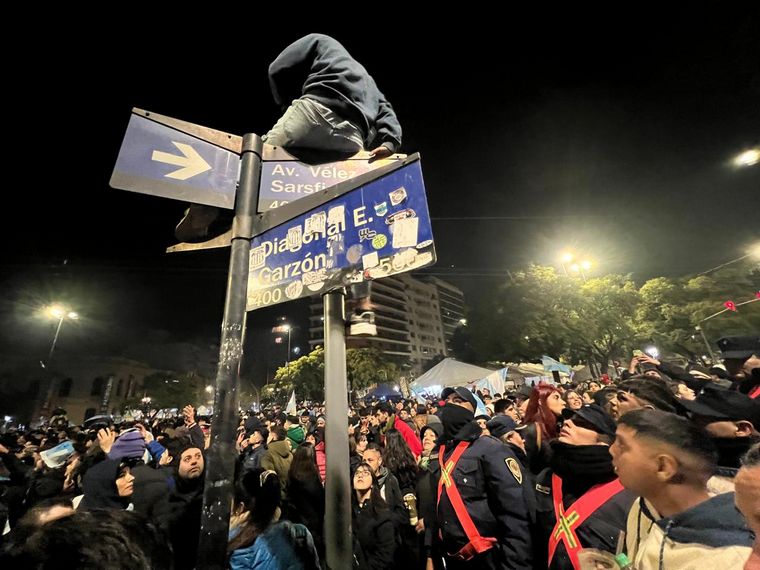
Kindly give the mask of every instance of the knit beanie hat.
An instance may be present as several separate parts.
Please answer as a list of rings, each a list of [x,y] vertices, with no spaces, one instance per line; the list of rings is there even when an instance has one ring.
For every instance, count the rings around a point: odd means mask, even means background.
[[[140,431],[136,430],[131,430],[122,434],[117,438],[108,454],[109,458],[118,460],[125,459],[138,459],[142,458],[146,448],[146,443]]]

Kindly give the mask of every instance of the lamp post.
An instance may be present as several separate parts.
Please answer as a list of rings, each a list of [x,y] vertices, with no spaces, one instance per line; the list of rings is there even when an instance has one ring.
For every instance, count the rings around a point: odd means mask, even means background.
[[[292,328],[289,324],[285,324],[284,329],[287,333],[287,347],[286,370],[286,376],[288,383],[290,379],[289,366],[290,357],[291,343],[291,328]]]
[[[287,343],[286,368],[286,376],[289,382],[290,377],[289,372],[289,365],[291,350],[291,331],[293,327],[289,323],[283,322],[283,323],[272,328],[272,333],[287,333]],[[282,338],[278,337],[275,340],[276,343],[280,343]],[[284,322],[285,317],[282,317]]]
[[[56,346],[63,323],[65,319],[74,320],[78,320],[79,316],[77,312],[71,311],[60,305],[55,304],[45,308],[45,314],[50,317],[58,319],[58,323],[56,329],[47,359],[49,364]]]
[[[568,273],[566,265],[572,261],[574,257],[572,253],[567,252],[562,254],[560,258],[561,266],[566,277],[569,277],[569,273]]]
[[[697,274],[697,276],[702,276],[732,264],[743,260],[750,257],[760,260],[760,242],[751,246],[746,254],[742,256],[726,262],[702,272]]]

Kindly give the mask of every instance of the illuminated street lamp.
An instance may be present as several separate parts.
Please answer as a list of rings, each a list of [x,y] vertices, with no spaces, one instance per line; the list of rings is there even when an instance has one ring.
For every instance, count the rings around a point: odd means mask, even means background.
[[[62,326],[64,320],[78,320],[79,316],[77,312],[72,311],[61,305],[57,304],[53,304],[44,308],[43,313],[50,318],[57,319],[58,323],[57,326],[48,356],[48,364],[51,359],[61,330]]]
[[[286,369],[286,373],[288,381],[290,379],[289,374],[289,365],[291,354],[291,331],[293,327],[288,323],[283,323],[272,328],[272,333],[287,333],[287,346]],[[275,339],[275,343],[280,343],[279,337]]]
[[[745,151],[736,156],[733,160],[734,165],[737,167],[743,167],[754,166],[760,162],[760,148],[753,148]]]
[[[746,254],[697,274],[699,276],[705,275],[712,272],[732,264],[743,260],[747,258],[752,258],[756,260],[760,261],[760,242],[757,242],[749,247]]]
[[[564,252],[566,253],[561,254],[560,260],[563,271],[566,277],[569,276],[566,265],[567,264],[573,261],[574,257],[572,253],[568,252]]]

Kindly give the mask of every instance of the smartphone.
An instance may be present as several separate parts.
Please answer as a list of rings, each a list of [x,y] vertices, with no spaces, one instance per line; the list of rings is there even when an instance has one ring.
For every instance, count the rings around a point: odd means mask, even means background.
[[[644,352],[638,349],[634,349],[636,350],[633,350],[633,355],[637,357],[644,356],[645,354]]]

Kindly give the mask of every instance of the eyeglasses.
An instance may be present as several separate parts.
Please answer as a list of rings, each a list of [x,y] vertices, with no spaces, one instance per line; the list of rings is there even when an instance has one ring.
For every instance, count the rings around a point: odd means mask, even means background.
[[[358,477],[370,477],[372,476],[370,472],[368,470],[364,469],[362,470],[358,470],[355,472],[355,476]]]

